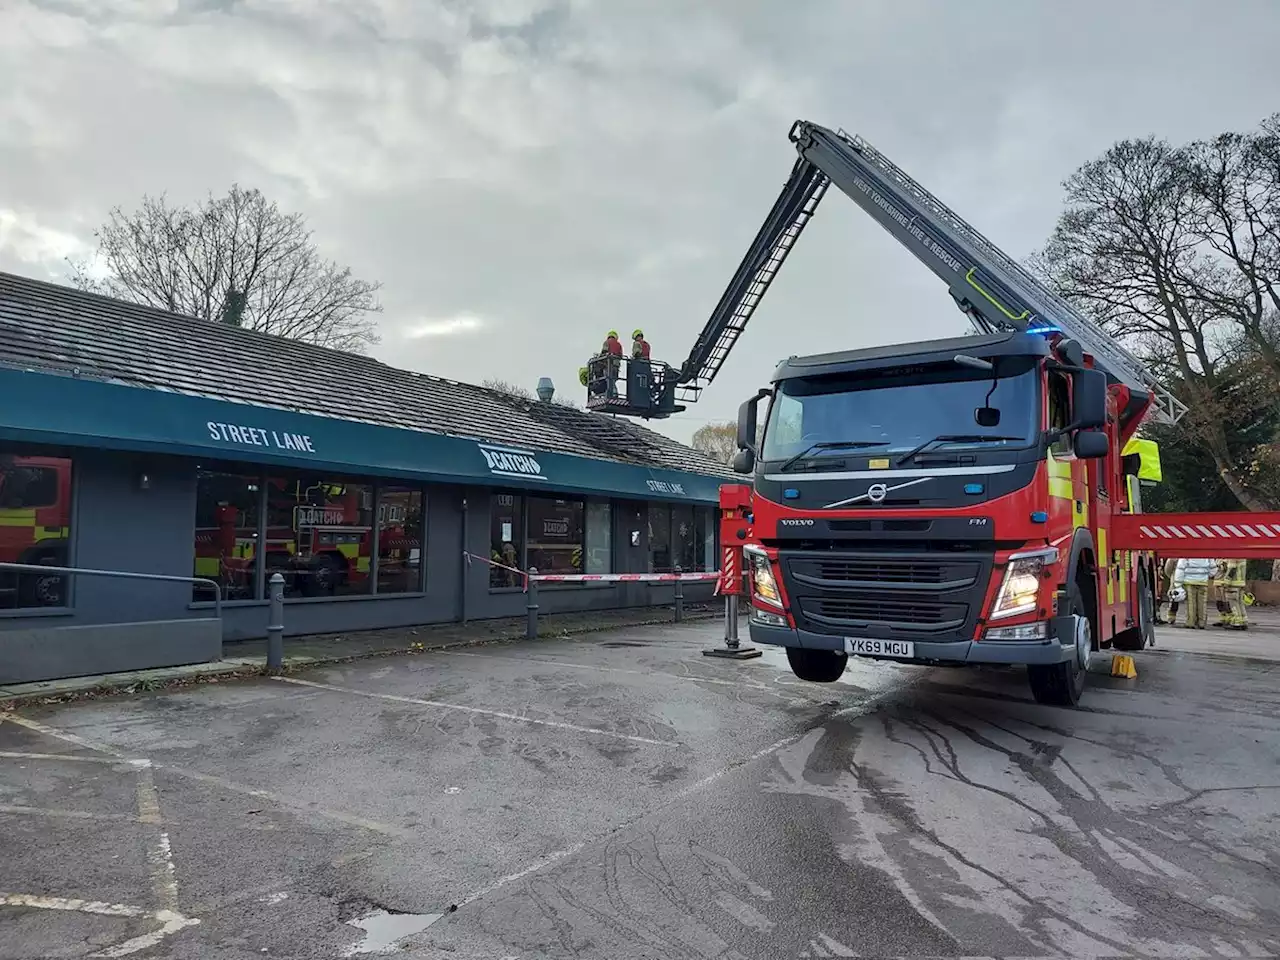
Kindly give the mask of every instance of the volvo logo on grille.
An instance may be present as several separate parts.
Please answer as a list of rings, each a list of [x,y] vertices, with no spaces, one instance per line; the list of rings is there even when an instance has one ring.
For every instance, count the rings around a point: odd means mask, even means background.
[[[876,504],[884,503],[888,493],[928,482],[935,478],[930,476],[910,480],[890,486],[882,482],[878,482],[871,485],[866,493],[824,505],[826,509],[830,509],[842,507],[866,501]]]

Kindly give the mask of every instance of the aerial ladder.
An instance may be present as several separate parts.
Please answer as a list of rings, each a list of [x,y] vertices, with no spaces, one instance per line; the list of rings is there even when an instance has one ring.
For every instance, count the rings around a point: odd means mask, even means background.
[[[681,367],[653,363],[649,386],[633,393],[630,372],[626,397],[606,397],[601,390],[589,394],[588,408],[628,415],[660,419],[687,408],[714,379],[832,182],[948,285],[950,295],[978,333],[1006,331],[1037,332],[1073,339],[1113,381],[1126,385],[1137,398],[1151,397],[1148,417],[1158,423],[1174,424],[1187,409],[1115,337],[1053,292],[863,138],[798,120],[788,134],[799,156],[776,202]]]
[[[1132,437],[1143,419],[1162,424],[1176,424],[1188,409],[1112,334],[1052,291],[862,137],[797,120],[788,133],[799,156],[775,203],[680,368],[652,361],[626,361],[625,394],[606,382],[607,358],[589,360],[588,409],[628,416],[660,419],[685,410],[715,378],[828,189],[833,183],[941,279],[976,333],[1024,332],[1073,341],[1111,383],[1126,386],[1130,400],[1123,414],[1125,438]],[[1155,515],[1134,513],[1116,518],[1113,534],[1115,549],[1158,551],[1166,556],[1280,557],[1280,515],[1247,513]]]

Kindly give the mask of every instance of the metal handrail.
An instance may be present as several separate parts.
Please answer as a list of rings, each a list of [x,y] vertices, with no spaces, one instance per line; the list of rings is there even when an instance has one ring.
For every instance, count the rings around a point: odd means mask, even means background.
[[[182,582],[192,584],[206,584],[212,587],[214,591],[215,616],[221,621],[222,617],[222,592],[221,585],[213,579],[202,577],[190,577],[133,572],[37,565],[7,562],[0,562],[0,570],[11,570],[21,573],[43,573],[100,576],[109,578],[132,579],[173,582]]]

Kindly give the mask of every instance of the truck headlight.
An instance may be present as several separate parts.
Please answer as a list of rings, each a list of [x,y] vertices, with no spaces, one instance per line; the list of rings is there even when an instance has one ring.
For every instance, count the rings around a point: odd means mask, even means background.
[[[1028,613],[1036,610],[1041,581],[1046,568],[1057,562],[1059,555],[1057,549],[1051,549],[1031,553],[1015,554],[1010,557],[994,607],[990,616],[992,620]]]
[[[749,566],[754,594],[763,600],[778,607],[782,606],[780,592],[769,559],[765,554],[752,551],[744,551],[746,561]]]

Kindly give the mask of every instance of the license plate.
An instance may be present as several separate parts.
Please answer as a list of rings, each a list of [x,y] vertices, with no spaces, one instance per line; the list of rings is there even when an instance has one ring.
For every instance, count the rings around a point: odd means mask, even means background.
[[[846,653],[857,655],[881,656],[905,659],[910,659],[914,657],[914,644],[909,641],[862,638],[845,638]]]

